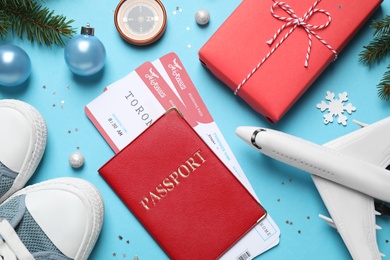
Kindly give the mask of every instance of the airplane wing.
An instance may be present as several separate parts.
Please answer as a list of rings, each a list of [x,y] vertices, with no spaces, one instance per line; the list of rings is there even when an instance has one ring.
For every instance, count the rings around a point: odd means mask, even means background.
[[[359,192],[317,176],[312,175],[314,182],[332,218],[320,216],[338,230],[353,259],[381,259],[382,255],[379,251],[376,239],[376,229],[381,228],[376,226],[375,217],[376,213],[373,198]],[[390,138],[388,137],[390,132],[390,118],[388,118],[362,128],[325,144],[325,146],[344,152],[354,157],[389,169],[390,161]],[[368,179],[370,174],[368,171],[367,177]]]

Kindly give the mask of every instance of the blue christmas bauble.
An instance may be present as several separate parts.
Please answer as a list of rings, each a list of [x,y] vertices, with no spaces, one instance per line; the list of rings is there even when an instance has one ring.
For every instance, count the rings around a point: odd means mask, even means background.
[[[77,35],[70,40],[67,44],[64,51],[64,57],[67,65],[72,72],[78,75],[85,76],[89,76],[97,73],[104,67],[106,58],[106,54],[105,47],[99,39],[93,35],[93,28],[86,27],[82,27],[81,34]]]
[[[21,48],[17,46],[13,45],[2,45],[0,48],[0,85],[8,87],[12,87],[17,86],[21,84],[26,81],[29,76],[31,72],[31,61],[27,53]]]

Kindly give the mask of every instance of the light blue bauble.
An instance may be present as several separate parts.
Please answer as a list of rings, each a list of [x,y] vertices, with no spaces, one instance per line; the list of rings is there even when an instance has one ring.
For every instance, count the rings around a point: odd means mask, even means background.
[[[21,84],[26,81],[29,76],[31,72],[31,61],[28,55],[24,50],[17,46],[13,45],[2,45],[0,48],[0,85],[8,87],[12,87],[17,86]]]
[[[93,35],[93,28],[86,27],[88,28],[83,27],[81,35],[77,35],[70,40],[67,44],[64,51],[64,57],[67,65],[72,72],[78,75],[83,76],[89,76],[97,73],[104,67],[106,58],[106,54],[105,47],[99,39]]]

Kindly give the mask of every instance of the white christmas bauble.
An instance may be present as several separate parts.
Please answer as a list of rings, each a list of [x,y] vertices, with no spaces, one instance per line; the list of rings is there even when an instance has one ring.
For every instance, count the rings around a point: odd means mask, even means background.
[[[210,13],[205,9],[200,9],[196,12],[195,17],[196,22],[200,25],[205,25],[209,22],[210,18]]]
[[[70,164],[73,168],[79,168],[83,166],[85,161],[84,156],[79,152],[75,152],[70,155],[68,160]]]

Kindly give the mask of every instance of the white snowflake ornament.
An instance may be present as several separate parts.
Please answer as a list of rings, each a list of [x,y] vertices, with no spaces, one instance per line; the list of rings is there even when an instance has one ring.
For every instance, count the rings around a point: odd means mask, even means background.
[[[344,125],[344,127],[347,123],[347,116],[343,114],[345,110],[348,114],[352,114],[352,112],[356,111],[356,107],[355,107],[350,103],[349,103],[345,105],[345,103],[348,99],[348,93],[346,92],[339,94],[339,99],[335,99],[335,94],[327,90],[325,99],[329,101],[327,104],[325,101],[320,101],[322,102],[315,107],[319,108],[323,113],[326,109],[329,112],[323,116],[324,118],[324,122],[325,124],[332,123],[334,119],[334,115],[338,117],[338,123]]]

